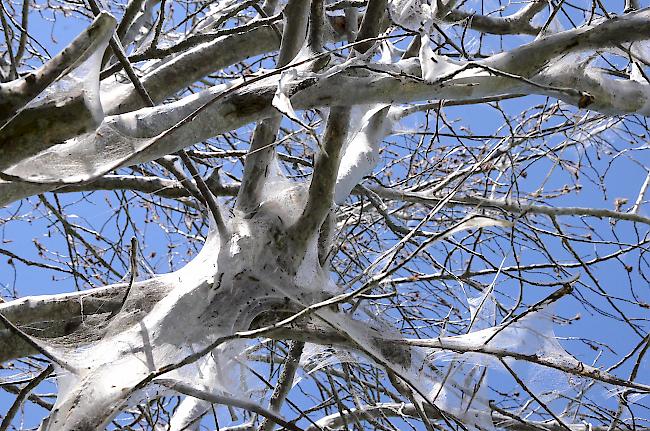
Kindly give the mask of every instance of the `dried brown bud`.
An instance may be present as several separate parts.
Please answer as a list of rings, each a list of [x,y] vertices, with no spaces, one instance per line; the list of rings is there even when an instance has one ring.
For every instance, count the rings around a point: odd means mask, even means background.
[[[616,198],[614,202],[615,209],[616,211],[620,211],[622,206],[626,204],[628,201],[628,199],[626,198]]]
[[[591,94],[587,93],[583,93],[580,98],[578,102],[578,106],[581,110],[585,108],[594,102],[595,98]]]

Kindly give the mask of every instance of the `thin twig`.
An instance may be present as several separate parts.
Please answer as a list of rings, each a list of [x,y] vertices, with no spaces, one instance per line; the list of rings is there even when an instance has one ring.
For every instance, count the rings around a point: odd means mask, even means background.
[[[536,396],[534,392],[527,387],[527,386],[511,368],[507,364],[505,360],[501,358],[498,359],[519,385],[523,389],[545,410],[554,418],[561,427],[567,431],[572,431],[551,409]]]
[[[222,395],[213,394],[170,379],[159,379],[157,382],[180,393],[212,403],[241,408],[258,414],[292,431],[304,431],[292,422],[287,421],[280,416],[250,401],[241,400],[233,397]]]
[[[113,34],[108,42],[111,48],[126,72],[128,76],[141,98],[151,107],[155,106],[155,104],[145,88],[137,76],[123,49],[121,42],[115,34]],[[88,0],[92,11],[97,16],[102,12],[96,0]]]
[[[137,271],[137,240],[135,236],[131,237],[130,254],[130,270],[129,283],[125,291],[122,301],[122,307],[129,296],[130,291],[133,286],[136,277]]]
[[[0,424],[0,431],[6,431],[10,425],[15,415],[18,411],[23,402],[28,396],[31,391],[53,372],[54,368],[52,364],[48,364],[48,366],[20,390],[13,403]]]
[[[183,163],[190,173],[207,204],[208,208],[210,209],[221,238],[226,238],[228,233],[225,223],[218,204],[214,196],[184,150],[182,150],[177,153]]]
[[[10,61],[10,71],[9,80],[17,79],[18,77],[16,59],[13,52],[12,42],[13,42],[11,31],[5,17],[5,10],[4,5],[0,4],[0,22],[3,28],[6,43],[6,47],[7,51]]]

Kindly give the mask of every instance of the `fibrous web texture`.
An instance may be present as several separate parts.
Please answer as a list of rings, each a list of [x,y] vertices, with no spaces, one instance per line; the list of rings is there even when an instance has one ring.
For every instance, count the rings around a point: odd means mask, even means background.
[[[47,102],[51,97],[58,101],[67,94],[81,94],[87,107],[99,123],[93,129],[61,142],[57,142],[7,167],[1,174],[15,181],[42,184],[72,184],[90,181],[115,169],[126,164],[136,164],[141,156],[152,150],[165,154],[173,152],[171,147],[180,141],[197,142],[202,131],[194,127],[187,127],[183,120],[190,114],[205,105],[211,100],[238,85],[228,84],[219,85],[179,102],[166,103],[163,108],[148,108],[121,115],[104,116],[102,105],[120,92],[120,87],[110,87],[103,92],[100,100],[99,74],[102,54],[100,49],[100,54],[95,53],[66,77],[61,80],[62,96],[55,92],[56,97],[48,96],[49,90],[39,104]],[[170,121],[176,123],[176,127],[168,128],[164,125]]]
[[[355,186],[361,182],[364,176],[370,175],[380,159],[379,147],[384,137],[391,132],[393,120],[389,114],[390,105],[378,105],[365,109],[359,113],[361,117],[358,128],[352,129],[348,138],[341,163],[339,167],[334,199],[335,203],[342,204]]]
[[[203,317],[209,310],[209,306],[202,306],[213,283],[219,246],[218,237],[211,236],[207,241],[201,253],[189,264],[179,271],[159,277],[158,282],[167,288],[168,294],[143,317],[135,322],[131,315],[137,314],[141,292],[133,288],[120,312],[113,318],[104,337],[97,342],[75,349],[59,347],[55,350],[71,368],[59,374],[60,390],[53,412],[44,429],[96,429],[106,425],[106,421],[112,417],[132,394],[133,387],[159,368],[181,360],[213,339],[206,335],[214,333],[216,338],[232,328],[219,329],[219,322]],[[198,365],[194,364],[176,373],[195,375],[200,373]],[[232,316],[223,316],[224,325],[232,324]]]
[[[429,359],[438,365],[443,376],[441,381],[435,383],[429,394],[431,400],[443,410],[452,414],[472,427],[489,430],[493,428],[488,402],[487,385],[487,369],[482,358],[473,358],[470,354],[464,355],[448,352],[432,352]],[[494,326],[496,322],[496,304],[492,297],[489,287],[482,295],[467,299],[470,310],[469,333]]]
[[[85,58],[80,58],[76,64],[71,65],[71,70],[49,86],[40,94],[26,105],[23,109],[28,109],[37,107],[48,104],[55,104],[68,98],[73,98],[80,95],[84,100],[87,108],[97,120],[101,121],[103,117],[103,111],[101,105],[99,93],[99,77],[102,53],[108,46],[108,40],[105,41],[99,45],[97,50],[92,53]]]
[[[140,301],[146,301],[146,294],[133,286],[120,312],[113,317],[100,340],[78,348],[51,346],[52,351],[68,366],[59,374],[60,392],[51,416],[44,425],[44,429],[61,430],[95,429],[103,427],[128,401],[157,394],[154,389],[144,393],[136,391],[157,373],[199,352],[212,350],[211,355],[166,374],[165,379],[197,382],[196,376],[205,376],[205,388],[217,392],[231,369],[232,355],[227,354],[229,345],[217,342],[235,333],[249,328],[254,318],[264,312],[295,310],[320,300],[331,287],[328,274],[319,266],[315,240],[301,262],[288,270],[278,264],[278,257],[285,253],[282,234],[285,223],[291,223],[302,208],[305,191],[304,184],[289,182],[276,172],[272,172],[263,191],[265,199],[253,213],[235,214],[228,222],[229,236],[223,241],[216,232],[210,233],[200,254],[181,270],[154,278],[166,295],[149,311],[142,314]],[[208,348],[217,343],[216,349]]]
[[[0,139],[2,146],[1,170],[8,175],[12,175],[12,169],[39,154],[50,152],[52,147],[59,143],[86,131],[94,130],[102,121],[104,116],[99,96],[99,75],[102,52],[106,49],[115,21],[113,17],[107,14],[100,14],[87,30],[76,38],[68,48],[38,69],[25,75],[16,85],[8,84],[6,100],[3,91],[2,104],[9,109],[0,123]],[[38,171],[43,166],[35,166],[31,169]]]
[[[184,376],[184,381],[191,382],[193,386],[209,393],[215,393],[233,395],[244,397],[250,396],[250,389],[241,386],[242,381],[246,376],[242,375],[242,363],[246,360],[245,349],[247,343],[243,340],[231,340],[218,347],[197,362],[197,374]],[[212,403],[192,397],[186,397],[178,406],[169,423],[169,431],[176,431],[197,429],[202,416],[210,407]]]
[[[78,99],[98,127],[85,133],[62,142],[55,142],[50,146],[4,169],[2,173],[16,180],[40,183],[74,183],[96,177],[112,169],[119,163],[143,148],[149,141],[130,134],[120,129],[125,129],[122,125],[105,118],[100,97],[99,77],[103,53],[108,46],[108,37],[92,54],[77,64],[73,64],[70,71],[44,91],[23,109],[37,109],[44,106],[54,106],[63,105],[73,99]],[[34,140],[39,139],[38,135],[33,137]]]
[[[236,338],[238,333],[249,330],[254,320],[265,313],[283,316],[300,311],[339,293],[328,271],[319,260],[318,231],[300,251],[287,232],[303,212],[307,197],[308,185],[285,178],[275,158],[266,171],[259,206],[249,213],[235,209],[225,221],[225,233],[215,229],[209,234],[200,253],[182,269],[131,285],[120,309],[94,330],[88,324],[85,330],[90,336],[85,341],[71,340],[66,343],[42,343],[60,362],[57,375],[60,393],[50,416],[43,424],[43,430],[87,430],[104,428],[126,405],[162,395],[170,390],[155,380],[187,382],[200,390],[240,397],[250,396],[249,389],[235,383],[241,380],[237,365],[247,359],[239,354],[246,343]],[[361,308],[355,313],[346,313],[336,307],[315,308],[310,318],[324,328],[344,336],[349,341],[344,348],[337,347],[336,361],[353,361],[360,354],[413,389],[409,396],[423,408],[429,405],[480,430],[492,428],[484,392],[487,370],[500,365],[488,355],[467,353],[453,356],[450,364],[435,365],[442,360],[435,349],[406,346],[398,332],[391,329],[380,315]],[[82,181],[111,169],[115,164],[145,149],[155,138],[134,139],[127,120],[108,118],[93,132],[52,147],[50,151],[7,170],[8,174],[35,181]],[[487,293],[473,308],[472,322],[466,335],[444,339],[453,345],[507,349],[525,354],[543,352],[568,356],[556,343],[548,320],[535,320],[538,312],[506,326],[494,326],[494,304]],[[348,134],[334,192],[336,204],[344,201],[353,189],[380,161],[380,143],[391,130],[394,120],[385,104],[362,109]],[[179,407],[170,425],[172,429],[185,429],[195,423],[210,404],[188,397]],[[71,78],[84,87],[97,80],[100,59],[95,56]],[[468,220],[457,229],[501,225],[490,220]],[[100,110],[97,85],[88,90],[89,103]],[[309,348],[303,364],[312,372],[318,371],[309,365]]]
[[[234,211],[227,221],[227,234],[224,238],[215,230],[209,233],[201,253],[182,269],[133,285],[121,308],[95,336],[93,342],[45,345],[66,366],[58,369],[59,394],[51,415],[43,424],[43,430],[101,429],[127,405],[168,393],[169,389],[156,384],[156,377],[187,383],[203,391],[241,397],[251,395],[248,390],[237,385],[239,364],[247,359],[239,354],[245,345],[239,340],[233,340],[233,334],[249,330],[253,321],[263,313],[291,314],[331,297],[338,292],[328,271],[318,260],[318,237],[310,238],[306,251],[298,255],[285,231],[302,213],[307,193],[307,184],[288,180],[282,174],[276,159],[270,162],[259,206],[252,212]],[[443,360],[434,349],[410,347],[399,342],[401,335],[390,328],[380,315],[361,308],[353,315],[331,307],[322,307],[311,313],[314,322],[347,338],[349,342],[345,348],[338,348],[337,361],[350,361],[360,353],[368,361],[391,372],[413,389],[412,397],[423,407],[435,406],[449,416],[478,429],[490,429],[492,425],[483,388],[487,381],[487,370],[501,366],[489,355],[468,353]],[[568,356],[555,340],[548,316],[537,312],[506,326],[494,326],[494,303],[488,294],[472,302],[472,324],[467,335],[445,338],[446,342],[463,346],[507,349],[526,354],[533,352]],[[361,139],[365,149],[377,148],[376,141],[384,138],[387,109],[380,107],[368,111],[349,139],[348,152]],[[209,406],[205,401],[188,398],[180,404],[170,429],[183,429],[193,424]],[[149,307],[151,285],[155,285],[160,299]],[[373,122],[381,125],[379,130],[371,131],[367,126]],[[352,190],[345,178],[345,192]],[[308,355],[303,362],[310,369]]]
[[[489,404],[488,375],[503,373],[506,367],[516,370],[526,384],[518,390],[531,391],[539,401],[547,403],[578,388],[581,379],[568,379],[566,373],[532,362],[518,360],[522,358],[550,359],[557,363],[576,364],[576,360],[557,341],[553,328],[553,306],[547,306],[530,312],[522,317],[500,325],[494,325],[495,309],[491,294],[487,292],[476,298],[470,298],[468,302],[471,311],[469,332],[465,335],[441,338],[441,343],[447,350],[432,349],[430,359],[443,371],[444,381],[436,384],[430,394],[435,402],[444,410],[478,429],[489,429],[493,427]],[[448,350],[456,350],[464,353],[452,353]]]

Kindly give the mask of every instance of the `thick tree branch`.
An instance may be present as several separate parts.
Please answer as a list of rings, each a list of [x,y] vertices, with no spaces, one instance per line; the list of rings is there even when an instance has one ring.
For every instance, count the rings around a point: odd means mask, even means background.
[[[324,147],[320,152],[315,163],[314,170],[310,184],[308,199],[303,212],[289,231],[289,235],[301,242],[306,246],[306,242],[318,232],[332,206],[342,147],[347,137],[350,120],[350,107],[333,106],[330,111],[324,136]]]
[[[293,385],[294,377],[299,365],[300,359],[304,346],[304,342],[296,341],[292,341],[290,345],[284,365],[284,366],[270,400],[269,405],[269,410],[273,412],[279,412],[282,405]],[[274,431],[275,422],[266,417],[259,427],[259,431]]]
[[[280,46],[280,42],[275,34],[273,29],[269,24],[229,36],[216,38],[211,41],[206,41],[177,55],[172,59],[154,67],[140,79],[154,101],[159,102],[179,91],[210,73],[259,55],[277,50]],[[144,107],[132,86],[128,84],[113,83],[109,81],[102,86],[104,92],[102,101],[105,111],[110,114],[123,113]],[[345,18],[337,16],[328,16],[330,27],[335,29],[334,40],[339,40],[345,37]],[[331,32],[326,32],[329,37]]]
[[[396,345],[418,346],[452,351],[460,353],[479,353],[498,358],[511,358],[532,363],[559,370],[568,373],[643,392],[650,392],[650,386],[619,378],[583,363],[569,356],[559,357],[522,353],[489,345],[489,340],[492,335],[498,333],[502,327],[497,327],[484,331],[484,336],[467,339],[463,336],[441,337],[434,339],[396,339],[392,337],[386,338],[381,333],[368,329],[370,338],[378,345],[381,351],[392,351]],[[38,316],[47,316],[48,321],[65,320],[94,312],[108,312],[108,308],[119,308],[126,284],[106,287],[96,292],[94,290],[63,295],[55,295],[48,298],[38,297],[33,299],[29,298],[0,305],[0,312],[11,317],[16,316],[15,321],[25,324],[42,320]],[[290,338],[299,333],[298,340],[325,343],[331,343],[338,338],[337,331],[325,326],[314,330],[304,326],[305,319],[298,316],[305,316],[309,311],[336,302],[337,298],[313,305],[292,317],[262,328],[238,333],[237,336],[249,338],[263,335],[273,337]],[[134,289],[143,290],[149,298],[151,307],[156,302],[155,298],[161,298],[160,293],[154,290],[156,279],[134,284]],[[348,340],[342,338],[337,343],[349,348],[355,345]],[[100,299],[109,294],[113,299],[113,304],[101,303]],[[8,351],[4,359],[14,358],[13,351]],[[293,332],[293,325],[298,323],[300,330]],[[100,303],[103,309],[92,305]],[[98,293],[99,297],[93,299],[92,295]],[[31,309],[38,310],[38,314],[34,313]],[[316,338],[312,338],[311,333],[316,334]],[[347,298],[351,295],[343,295],[342,298]]]
[[[263,120],[258,124],[254,132],[250,150],[245,162],[241,188],[237,201],[237,205],[240,210],[247,212],[253,211],[259,204],[261,198],[260,194],[268,172],[269,165],[275,153],[274,143],[282,117],[281,112],[274,112],[270,117]],[[289,64],[299,51],[305,41],[309,12],[309,3],[301,0],[290,0],[283,11],[285,17],[284,30],[276,67],[281,68]]]
[[[387,0],[369,0],[362,22],[356,37],[357,42],[376,37],[379,33],[382,26],[387,4]],[[373,45],[375,41],[368,41],[354,46],[354,49],[361,53],[367,52]]]
[[[57,143],[90,130],[94,130],[101,121],[103,114],[97,108],[97,103],[87,89],[52,94],[45,101],[34,107],[23,108],[49,85],[69,72],[105,46],[113,31],[116,20],[109,14],[104,13],[98,16],[94,22],[64,50],[40,68],[20,79],[0,85],[0,170],[8,167]]]
[[[634,41],[647,39],[647,33],[650,29],[650,7],[639,11],[606,19],[592,25],[586,25],[573,29],[549,35],[509,51],[494,55],[485,61],[485,65],[507,72],[519,74],[526,77],[531,76],[540,71],[550,60],[571,52],[577,52],[607,48]]]
[[[468,12],[458,9],[453,9],[445,15],[444,20],[455,22],[467,20],[469,27],[476,31],[494,34],[520,34],[537,35],[541,28],[532,24],[531,19],[549,5],[544,1],[535,0],[515,13],[511,15],[503,17],[483,15],[472,12]]]
[[[131,427],[141,421],[156,426],[139,394],[171,395],[160,384],[190,395],[171,430],[199,424],[203,407],[215,402],[250,410],[241,429],[273,429],[277,421],[290,428],[307,419],[312,428],[381,426],[414,418],[429,430],[488,426],[533,431],[584,431],[578,420],[596,420],[612,429],[635,423],[639,396],[650,394],[650,385],[638,379],[650,343],[639,322],[632,327],[644,340],[626,340],[625,353],[578,333],[572,356],[557,346],[553,332],[524,317],[575,288],[571,299],[624,328],[648,307],[635,283],[647,273],[643,258],[650,241],[642,236],[650,219],[639,213],[646,183],[631,212],[624,212],[627,193],[610,209],[551,206],[582,186],[556,188],[555,175],[565,168],[575,181],[600,177],[585,187],[612,194],[604,179],[629,156],[599,151],[607,126],[634,144],[642,143],[648,127],[640,116],[581,115],[548,97],[610,114],[650,114],[650,84],[640,63],[650,28],[650,9],[612,18],[600,1],[594,2],[587,25],[549,36],[545,29],[556,13],[575,6],[559,2],[541,31],[530,22],[545,5],[534,1],[510,16],[470,16],[453,10],[457,1],[404,2],[404,15],[394,10],[394,19],[409,27],[430,12],[461,19],[450,34],[435,24],[443,39],[419,38],[397,25],[381,37],[387,0],[345,0],[333,6],[345,8],[347,24],[334,36],[327,27],[324,1],[289,0],[283,25],[274,28],[278,1],[192,1],[165,24],[170,33],[162,37],[163,5],[156,25],[149,12],[158,0],[133,0],[130,7],[149,15],[147,25],[131,25],[138,71],[119,48],[121,66],[105,69],[102,106],[110,111],[94,131],[75,131],[54,144],[47,130],[18,131],[14,118],[12,139],[36,140],[46,147],[0,166],[0,204],[45,191],[63,193],[102,190],[130,190],[159,197],[120,192],[66,197],[66,208],[104,200],[119,213],[106,215],[117,227],[80,214],[63,255],[54,239],[35,243],[39,257],[32,260],[1,249],[18,276],[27,264],[89,280],[104,278],[95,267],[117,274],[112,261],[124,261],[120,245],[141,227],[132,200],[165,212],[153,220],[170,233],[169,265],[173,265],[175,235],[188,236],[192,250],[205,226],[195,220],[196,197],[221,218],[215,195],[237,196],[227,224],[219,223],[220,236],[211,231],[199,255],[181,270],[136,282],[134,253],[128,282],[71,294],[27,298],[0,305],[0,362],[39,353],[69,366],[73,376],[59,390],[56,406],[42,427],[52,431],[102,428],[124,417],[127,402],[140,402]],[[288,422],[280,414],[305,342],[323,345],[306,358],[367,358],[338,371],[324,364],[313,376],[324,400],[305,411],[287,399],[300,416]],[[269,408],[228,395],[226,376],[243,357],[270,372],[254,372],[273,392]],[[445,48],[459,49],[483,25],[506,33],[543,34],[529,44],[487,57],[501,37],[480,37],[476,60],[460,61]],[[459,128],[447,106],[482,103],[505,123],[479,135]],[[586,383],[547,394],[559,398],[551,403],[509,368],[512,363]],[[524,398],[505,388],[494,403],[486,392],[486,373],[510,371]],[[595,271],[606,271],[618,265],[630,288],[607,293]],[[147,162],[178,153],[196,183],[177,165],[161,162],[177,179],[158,178]],[[613,67],[604,74],[589,64],[598,54],[624,56],[630,54],[628,71]],[[272,41],[249,40],[245,51],[216,58],[215,38],[225,50],[265,27]],[[601,406],[587,395],[601,385],[616,386],[618,399]],[[416,112],[426,131],[392,130],[398,120]],[[529,95],[547,96],[546,102],[527,108],[500,100]],[[205,182],[183,149],[196,143],[204,151],[191,151],[192,160],[214,171]],[[286,365],[278,367],[277,341],[293,341]],[[40,203],[35,200],[7,209],[9,223],[19,223],[25,207]],[[565,287],[530,307],[531,296],[551,285]],[[30,378],[8,382],[23,404]],[[588,348],[604,351],[590,367],[578,360]],[[362,188],[359,183],[372,170],[383,187]],[[40,195],[41,199],[66,228],[59,232],[65,236],[72,225]],[[101,251],[79,236],[78,231],[108,243]],[[243,62],[213,75],[213,67],[238,58]],[[549,167],[548,175],[533,193],[534,174]],[[290,178],[277,178],[275,157],[291,162],[281,166]],[[306,130],[320,150],[311,162],[310,142],[302,139]],[[187,371],[202,378],[195,386],[182,384]],[[277,138],[285,111],[294,123]],[[167,262],[152,248],[153,271]],[[553,315],[540,325],[581,318]],[[276,69],[265,70],[280,41]],[[577,283],[576,267],[590,275],[590,281]],[[255,58],[249,53],[274,42],[274,47]],[[39,54],[29,42],[25,55],[33,62]],[[359,38],[357,8],[366,12]],[[440,355],[453,358],[449,367],[438,367]],[[356,43],[330,43],[344,33]],[[45,117],[50,106],[25,111]],[[612,160],[610,164],[593,161],[592,152]],[[624,316],[610,312],[621,308],[613,300],[630,309]],[[559,246],[577,245],[568,258]],[[484,294],[473,300],[464,287]],[[306,126],[292,110],[305,111]],[[72,97],[57,108],[74,108]],[[10,64],[0,58],[3,78]],[[233,183],[222,186],[219,171]],[[350,391],[339,398],[337,384]],[[162,411],[169,404],[159,403],[150,409]],[[278,144],[291,155],[277,155]],[[592,217],[609,218],[591,226]],[[558,229],[547,229],[548,216]],[[505,313],[504,324],[492,326]]]
[[[64,50],[35,71],[31,72],[19,79],[6,83],[0,84],[0,126],[2,127],[23,107],[57,79],[92,55],[112,34],[116,24],[115,18],[106,12],[96,17],[91,25],[68,45]]]

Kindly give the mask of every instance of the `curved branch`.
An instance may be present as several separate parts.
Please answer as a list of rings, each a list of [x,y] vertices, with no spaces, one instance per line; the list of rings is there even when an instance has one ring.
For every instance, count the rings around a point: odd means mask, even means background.
[[[190,386],[173,380],[158,379],[156,382],[180,393],[207,401],[211,403],[220,404],[244,409],[258,414],[275,423],[293,431],[304,431],[292,422],[287,421],[277,414],[264,408],[253,402],[239,399],[228,396],[213,394]]]
[[[245,162],[241,188],[238,195],[237,204],[238,208],[247,213],[255,209],[260,202],[261,198],[260,194],[268,173],[269,164],[275,153],[274,143],[283,115],[279,112],[274,112],[271,116],[262,120],[255,129],[251,143],[251,147]],[[298,53],[305,40],[307,30],[309,11],[309,6],[308,2],[292,0],[288,2],[283,13],[285,19],[284,30],[277,62],[277,67],[282,68],[288,65]]]
[[[444,18],[445,21],[459,22],[457,21],[467,20],[470,28],[477,31],[486,33],[506,35],[511,34],[518,34],[537,35],[542,28],[531,24],[531,20],[549,4],[546,1],[536,0],[515,13],[504,17],[483,15],[472,12],[468,12],[458,9],[451,10]]]
[[[559,370],[566,373],[585,377],[618,386],[634,389],[644,393],[650,393],[650,386],[619,378],[608,373],[586,364],[573,358],[550,356],[542,356],[535,354],[525,354],[484,344],[482,339],[475,343],[462,336],[456,337],[442,337],[435,339],[410,339],[394,340],[394,342],[414,346],[442,349],[462,353],[479,353],[500,358],[511,358],[528,362]]]
[[[115,18],[108,13],[102,13],[96,17],[92,24],[78,36],[61,52],[42,66],[37,70],[29,73],[23,78],[6,83],[0,85],[0,127],[4,127],[7,121],[13,117],[19,109],[23,107],[57,79],[93,54],[113,33],[116,23]]]
[[[331,108],[324,136],[324,146],[321,150],[316,161],[309,189],[308,200],[302,213],[290,230],[290,235],[295,238],[305,246],[307,242],[317,231],[323,223],[332,206],[342,147],[347,136],[350,123],[350,107],[344,107],[336,106]]]
[[[650,225],[650,218],[631,212],[623,212],[599,208],[581,207],[555,207],[538,204],[526,204],[504,199],[491,199],[478,196],[467,196],[465,197],[455,197],[448,202],[448,206],[459,205],[474,206],[498,208],[515,215],[534,214],[540,214],[552,216],[585,216],[629,221]],[[368,188],[380,196],[389,199],[431,205],[436,204],[444,199],[424,192],[411,192],[374,186]]]

